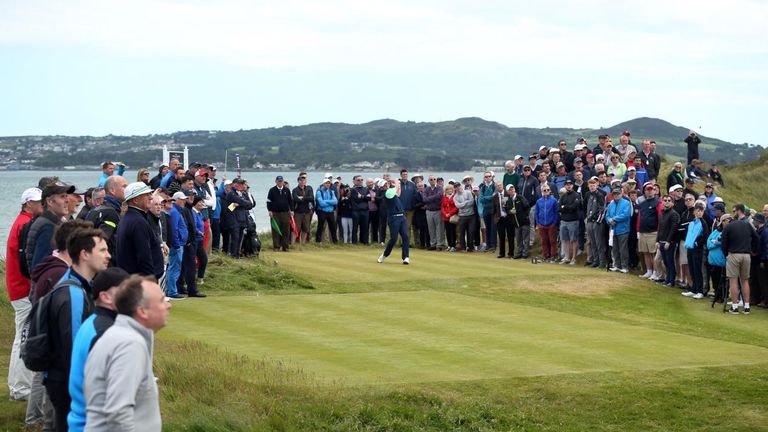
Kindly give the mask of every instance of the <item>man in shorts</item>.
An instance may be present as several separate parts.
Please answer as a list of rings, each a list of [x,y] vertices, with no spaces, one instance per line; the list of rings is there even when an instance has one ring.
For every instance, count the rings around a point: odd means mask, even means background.
[[[744,302],[743,314],[750,314],[750,287],[749,282],[750,274],[751,254],[757,251],[759,243],[759,237],[748,221],[744,204],[736,204],[733,209],[734,220],[725,227],[721,236],[721,248],[726,257],[726,275],[729,281],[730,292],[732,307],[728,312],[732,314],[739,314],[739,282],[741,285],[741,291]]]
[[[637,226],[638,250],[644,262],[647,271],[640,278],[657,279],[659,274],[655,271],[654,260],[654,256],[656,253],[656,239],[659,223],[660,216],[659,201],[656,197],[656,189],[653,183],[646,182],[643,187],[645,199],[641,204],[638,204],[638,224]]]

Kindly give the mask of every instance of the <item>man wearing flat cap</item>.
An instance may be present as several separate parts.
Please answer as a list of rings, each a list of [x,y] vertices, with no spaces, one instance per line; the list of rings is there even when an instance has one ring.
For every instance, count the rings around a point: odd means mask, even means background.
[[[283,176],[278,175],[275,180],[275,185],[268,192],[266,204],[270,219],[274,219],[279,230],[275,228],[275,224],[273,223],[272,231],[273,247],[275,251],[288,251],[291,237],[291,230],[290,219],[293,215],[293,203],[291,191],[285,185]]]

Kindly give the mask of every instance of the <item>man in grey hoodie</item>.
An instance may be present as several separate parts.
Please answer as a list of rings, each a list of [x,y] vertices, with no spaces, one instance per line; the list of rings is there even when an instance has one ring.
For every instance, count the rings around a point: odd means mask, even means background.
[[[115,306],[118,312],[114,325],[108,329],[96,343],[88,357],[85,368],[84,385],[87,417],[85,431],[121,431],[125,430],[148,431],[160,431],[162,427],[159,404],[159,397],[152,367],[152,358],[154,333],[165,326],[171,305],[154,278],[132,276],[121,284],[115,297]]]

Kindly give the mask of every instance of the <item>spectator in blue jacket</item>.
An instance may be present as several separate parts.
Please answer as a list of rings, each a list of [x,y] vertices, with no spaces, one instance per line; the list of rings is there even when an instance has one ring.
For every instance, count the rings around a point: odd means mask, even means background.
[[[621,186],[613,189],[613,200],[607,205],[605,220],[609,225],[613,233],[612,250],[613,266],[609,269],[612,271],[619,271],[623,273],[628,273],[628,261],[629,255],[628,240],[630,229],[630,220],[632,213],[632,205],[628,199],[623,196],[623,191]]]
[[[316,242],[320,242],[322,238],[323,232],[327,223],[331,239],[334,244],[337,243],[337,239],[336,222],[334,212],[338,203],[338,198],[335,191],[331,188],[331,178],[327,177],[317,191],[315,195],[315,201],[317,205],[317,210],[318,222],[316,234]]]
[[[540,235],[542,255],[546,263],[557,258],[557,233],[559,218],[558,210],[559,208],[558,201],[552,195],[551,189],[547,183],[543,183],[540,189],[542,196],[536,201],[535,218],[538,234]]]
[[[172,299],[181,299],[185,297],[177,292],[177,281],[180,276],[184,245],[188,242],[188,234],[187,225],[182,215],[183,208],[187,199],[186,193],[180,191],[175,193],[172,197],[174,204],[170,211],[172,231],[171,234],[171,243],[166,279],[166,295]]]
[[[112,162],[104,162],[102,165],[102,173],[97,187],[103,187],[107,179],[112,175],[123,176],[125,170],[125,166],[123,163],[119,162],[116,164]],[[115,168],[117,165],[117,170]]]

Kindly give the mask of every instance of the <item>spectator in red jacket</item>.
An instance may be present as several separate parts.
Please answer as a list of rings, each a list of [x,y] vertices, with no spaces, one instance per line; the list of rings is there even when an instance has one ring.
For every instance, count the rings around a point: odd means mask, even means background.
[[[21,360],[19,352],[23,324],[26,320],[31,308],[31,304],[28,297],[31,286],[31,280],[21,274],[19,263],[19,237],[22,227],[35,216],[42,213],[42,191],[37,188],[29,188],[23,192],[21,198],[22,206],[21,211],[12,225],[7,243],[6,256],[6,284],[8,295],[15,312],[15,335],[12,347],[11,358],[9,370],[8,383],[11,400],[17,400],[26,399],[29,395],[32,377],[32,373],[25,366]]]

